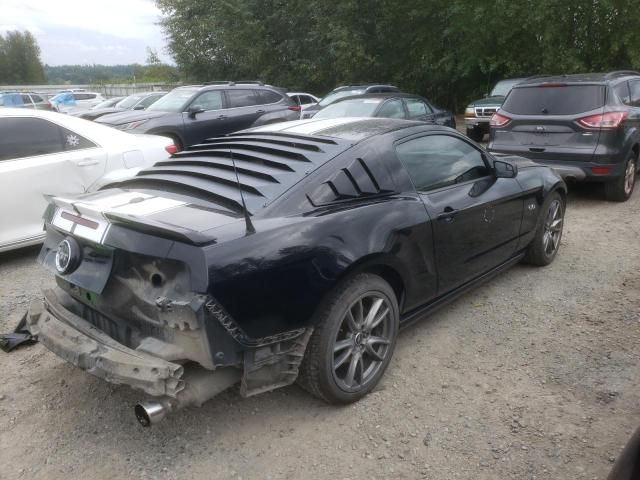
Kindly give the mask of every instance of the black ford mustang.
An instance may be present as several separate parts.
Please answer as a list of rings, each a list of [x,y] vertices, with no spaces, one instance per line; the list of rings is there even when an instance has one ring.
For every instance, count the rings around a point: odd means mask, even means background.
[[[377,119],[335,119],[282,123],[207,141],[94,194],[71,198],[53,198],[45,215],[47,235],[39,260],[56,274],[58,287],[31,304],[26,327],[59,356],[111,382],[128,384],[156,397],[135,407],[140,422],[147,425],[185,405],[197,405],[238,381],[243,396],[298,382],[311,393],[329,402],[352,402],[371,391],[385,371],[394,350],[398,330],[520,260],[543,266],[555,259],[562,233],[566,186],[552,169],[516,157],[492,156],[452,129],[401,120]]]

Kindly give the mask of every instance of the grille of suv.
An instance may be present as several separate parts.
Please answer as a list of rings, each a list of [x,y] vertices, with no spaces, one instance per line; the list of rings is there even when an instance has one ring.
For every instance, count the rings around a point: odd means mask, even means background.
[[[477,117],[491,117],[498,109],[498,107],[476,107],[475,109],[475,113]]]

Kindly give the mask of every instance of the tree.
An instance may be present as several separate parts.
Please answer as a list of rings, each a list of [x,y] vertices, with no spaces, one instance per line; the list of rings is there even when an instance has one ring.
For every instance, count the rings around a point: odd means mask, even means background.
[[[5,84],[33,84],[44,83],[45,79],[43,66],[40,59],[40,49],[33,35],[27,31],[23,33],[19,31],[9,31],[4,36],[0,35],[0,83]]]
[[[394,83],[406,91],[422,94],[439,104],[461,110],[469,100],[488,91],[498,79],[546,73],[567,73],[640,67],[640,11],[635,0],[494,0],[490,1],[464,0],[238,0],[231,1],[189,0],[155,0],[164,15],[162,25],[169,42],[168,48],[179,67],[190,80],[259,79],[281,86],[323,93],[339,84],[370,81]]]

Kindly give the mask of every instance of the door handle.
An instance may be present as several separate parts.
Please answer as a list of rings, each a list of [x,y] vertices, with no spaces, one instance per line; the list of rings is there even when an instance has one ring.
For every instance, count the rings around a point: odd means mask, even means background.
[[[89,166],[96,165],[100,163],[99,160],[93,159],[84,159],[77,162],[78,167],[79,166]]]
[[[265,110],[257,110],[256,113],[260,114],[265,113]]]
[[[227,116],[225,115],[220,115],[216,118],[219,120],[223,120],[227,118]]]
[[[455,217],[459,212],[460,211],[449,206],[445,208],[443,212],[436,216],[437,220],[449,222],[453,221]]]
[[[529,148],[530,151],[536,153],[541,153],[545,151],[545,148]]]

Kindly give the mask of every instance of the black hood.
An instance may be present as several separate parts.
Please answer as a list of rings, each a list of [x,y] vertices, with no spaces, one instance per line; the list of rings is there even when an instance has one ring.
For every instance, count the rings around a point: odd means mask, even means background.
[[[137,109],[132,111],[122,111],[117,113],[113,113],[100,117],[96,122],[112,125],[119,125],[142,120],[148,120],[172,114],[175,112],[154,111],[146,110],[141,111]]]
[[[121,112],[124,110],[122,109],[112,107],[110,108],[92,109],[75,114],[75,116],[86,119],[95,119],[104,115]]]

